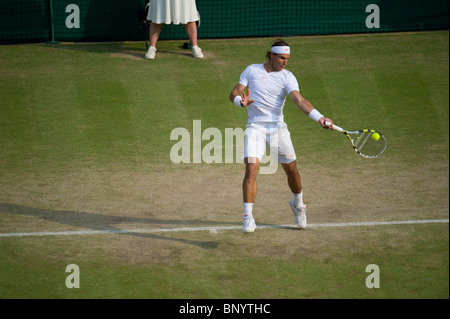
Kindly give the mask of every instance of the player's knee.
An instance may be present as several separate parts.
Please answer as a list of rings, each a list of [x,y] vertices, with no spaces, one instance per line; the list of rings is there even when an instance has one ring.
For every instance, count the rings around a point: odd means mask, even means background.
[[[245,176],[246,176],[247,180],[249,178],[256,178],[258,170],[258,167],[255,165],[249,165],[251,166],[247,167]]]
[[[286,174],[291,175],[299,175],[295,160],[294,162],[283,164],[282,165],[286,173]]]
[[[258,160],[254,161],[246,160],[246,164],[245,179],[252,179],[256,178],[259,166],[259,162]]]

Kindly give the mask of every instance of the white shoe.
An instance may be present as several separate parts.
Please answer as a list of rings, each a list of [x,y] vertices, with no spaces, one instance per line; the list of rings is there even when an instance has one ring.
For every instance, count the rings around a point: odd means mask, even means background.
[[[243,233],[250,233],[255,231],[256,227],[255,221],[253,217],[247,217],[249,218],[244,218],[243,227]]]
[[[155,57],[157,49],[154,47],[150,46],[147,51],[145,55],[145,59],[155,59]]]
[[[303,207],[296,208],[294,204],[294,199],[292,199],[289,201],[289,205],[292,210],[294,213],[295,220],[300,229],[305,229],[307,226],[306,209],[306,205],[302,206]]]
[[[192,49],[192,54],[194,58],[198,58],[199,59],[204,58],[204,56],[200,47],[198,46],[193,46]]]

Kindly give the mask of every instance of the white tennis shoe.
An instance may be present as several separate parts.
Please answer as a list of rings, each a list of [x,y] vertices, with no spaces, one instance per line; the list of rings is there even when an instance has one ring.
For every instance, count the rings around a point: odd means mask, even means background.
[[[243,233],[250,233],[255,231],[256,227],[255,221],[253,217],[243,218]]]
[[[155,59],[157,49],[154,47],[150,46],[147,51],[145,55],[145,59],[151,59],[151,60]]]
[[[192,49],[192,54],[194,58],[200,59],[204,58],[204,56],[200,47],[198,46],[193,46]]]
[[[303,207],[296,208],[294,204],[294,199],[292,199],[289,201],[289,205],[292,210],[294,213],[295,220],[300,229],[305,229],[307,226],[306,209],[306,205],[302,206]]]

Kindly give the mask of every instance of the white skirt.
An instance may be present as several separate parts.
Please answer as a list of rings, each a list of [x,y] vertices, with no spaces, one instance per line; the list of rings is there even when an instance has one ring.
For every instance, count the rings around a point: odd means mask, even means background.
[[[189,22],[194,22],[199,20],[199,15],[197,9],[195,0],[150,0],[149,9],[147,19],[154,23],[161,24],[186,24]]]

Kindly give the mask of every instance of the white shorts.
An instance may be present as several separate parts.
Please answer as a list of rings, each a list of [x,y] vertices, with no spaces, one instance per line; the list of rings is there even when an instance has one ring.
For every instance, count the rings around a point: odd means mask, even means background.
[[[190,22],[194,22],[199,20],[199,15],[197,9],[195,0],[151,0],[150,2],[148,14],[147,19],[155,23],[160,24],[186,24]]]
[[[256,123],[251,123],[246,126],[243,158],[251,157],[258,158],[261,163],[262,159],[266,152],[266,148],[269,147],[271,156],[278,156],[278,163],[289,163],[296,160],[296,156],[295,152],[286,123],[283,122],[279,123],[267,123],[260,122]]]

